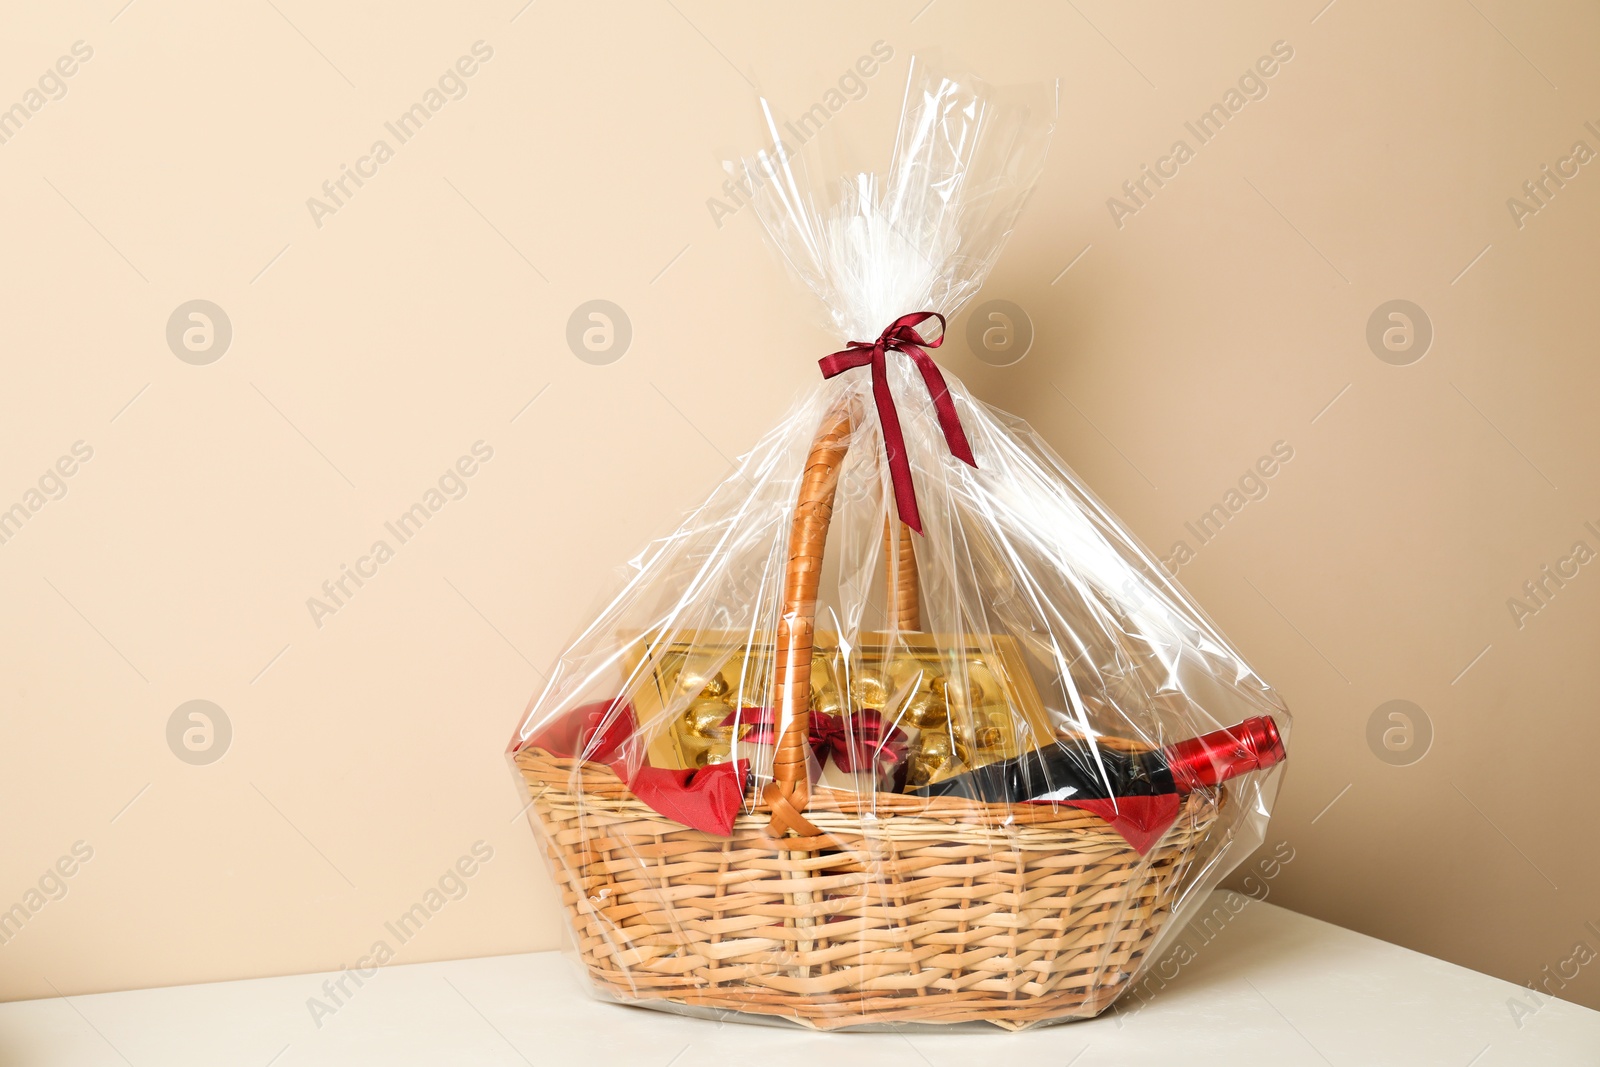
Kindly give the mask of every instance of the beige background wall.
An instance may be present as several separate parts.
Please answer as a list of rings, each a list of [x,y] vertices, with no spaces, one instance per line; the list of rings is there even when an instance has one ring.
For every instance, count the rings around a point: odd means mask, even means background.
[[[463,856],[493,852],[398,956],[403,962],[554,946],[560,919],[499,752],[542,671],[634,550],[699,498],[813,376],[830,343],[743,213],[714,222],[723,155],[756,147],[753,84],[792,114],[815,104],[879,40],[894,56],[833,119],[856,143],[886,142],[910,52],[932,44],[997,79],[1061,79],[1063,115],[1045,179],[985,293],[1023,307],[1036,334],[1028,357],[1003,369],[974,358],[958,322],[944,361],[995,403],[1030,418],[1147,543],[1163,554],[1279,440],[1294,457],[1181,571],[1181,578],[1297,712],[1294,757],[1268,843],[1290,842],[1295,857],[1267,887],[1275,902],[1523,983],[1564,965],[1600,911],[1593,823],[1600,565],[1584,565],[1519,626],[1506,602],[1583,543],[1600,551],[1594,305],[1600,164],[1587,164],[1519,227],[1506,201],[1581,140],[1600,151],[1600,12],[1577,2],[1527,6],[1504,0],[1179,4],[823,4],[793,13],[692,1],[416,5],[103,0],[10,7],[0,39],[0,104],[30,111],[1,145],[0,506],[23,505],[0,548],[2,906],[39,904],[0,949],[0,997],[23,998],[350,965]],[[1106,205],[1281,40],[1293,51],[1252,101],[1119,228]],[[314,620],[307,605],[478,442],[492,456],[335,611]],[[604,367],[578,360],[563,339],[569,314],[596,297],[625,308],[634,334],[623,359]],[[1395,298],[1418,305],[1435,334],[1422,359],[1395,366],[1368,347],[1368,317]],[[195,298],[214,302],[232,325],[227,351],[197,335],[187,363],[167,343],[168,317]],[[405,144],[384,130],[462,57],[474,72]],[[196,736],[169,745],[169,719],[192,699],[221,708],[232,738]],[[318,219],[306,205],[344,164],[370,175]],[[1392,700],[1412,702],[1410,746],[1402,729],[1369,744],[1369,720]],[[41,94],[34,114],[27,93],[80,40],[93,54]],[[1589,966],[1561,994],[1600,1007],[1600,966]],[[393,158],[361,162],[383,137]]]

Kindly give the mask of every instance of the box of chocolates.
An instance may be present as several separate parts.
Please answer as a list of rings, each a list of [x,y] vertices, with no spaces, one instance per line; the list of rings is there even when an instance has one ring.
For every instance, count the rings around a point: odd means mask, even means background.
[[[849,721],[864,712],[875,712],[885,726],[903,732],[906,745],[905,772],[893,791],[915,788],[1036,748],[1054,733],[1016,642],[1005,635],[963,639],[953,635],[867,632],[847,651],[834,634],[819,632],[813,638],[810,711],[819,718]],[[629,660],[629,674],[641,677],[633,701],[642,731],[651,738],[650,753],[654,765],[690,769],[727,762],[761,722],[761,716],[740,713],[769,706],[773,646],[749,646],[736,634],[698,632],[660,643],[639,642]],[[859,783],[823,766],[822,785],[858,789]],[[755,745],[749,747],[751,770],[759,778],[768,772]]]

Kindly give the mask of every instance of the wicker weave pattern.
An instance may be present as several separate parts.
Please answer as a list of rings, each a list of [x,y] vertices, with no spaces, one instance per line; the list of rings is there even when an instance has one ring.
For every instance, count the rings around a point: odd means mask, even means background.
[[[1191,795],[1162,843],[1142,858],[1095,815],[1041,804],[1018,808],[883,794],[876,796],[876,819],[856,794],[819,790],[806,810],[822,837],[768,837],[765,814],[742,815],[727,841],[671,822],[638,801],[606,766],[553,757],[532,747],[514,757],[533,799],[534,819],[561,890],[584,965],[599,988],[618,999],[644,1003],[669,1001],[712,1009],[780,1016],[822,1030],[866,1024],[988,1022],[1014,1030],[1048,1019],[1093,1016],[1114,1001],[1162,929],[1175,893],[1218,811],[1212,802]]]

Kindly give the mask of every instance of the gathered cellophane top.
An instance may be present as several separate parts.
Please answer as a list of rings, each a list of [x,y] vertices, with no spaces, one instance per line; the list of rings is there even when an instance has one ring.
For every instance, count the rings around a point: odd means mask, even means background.
[[[1262,771],[1184,794],[1146,839],[1122,834],[1092,810],[1036,800],[1012,804],[920,799],[913,788],[1060,742],[1094,753],[1151,751],[1264,715],[1288,734],[1285,706],[1208,618],[1026,422],[976,400],[943,364],[938,320],[915,327],[942,379],[937,387],[904,351],[820,382],[738,460],[736,468],[678,527],[630,560],[622,587],[561,655],[512,739],[511,754],[568,910],[577,950],[599,992],[614,999],[707,1014],[740,1011],[821,1028],[989,1022],[1012,1028],[1095,1014],[1130,987],[1216,884],[1262,841],[1281,771]],[[901,316],[932,311],[950,319],[984,282],[1042,171],[1055,120],[1054,88],[1004,93],[913,59],[887,170],[813,185],[769,110],[770,147],[738,165],[760,221],[789,268],[820,299],[840,342],[868,345]],[[796,715],[804,715],[799,815],[827,841],[802,836],[773,817],[774,758]],[[873,380],[877,372],[890,393],[921,532],[904,527]],[[974,461],[957,459],[936,407],[945,389]],[[808,690],[785,704],[779,659],[810,664]],[[803,535],[826,547],[797,564],[790,549]],[[678,471],[670,456],[644,455],[668,478]],[[805,512],[820,479],[832,497]],[[1054,358],[1037,342],[1030,362]],[[918,923],[937,927],[919,947]]]

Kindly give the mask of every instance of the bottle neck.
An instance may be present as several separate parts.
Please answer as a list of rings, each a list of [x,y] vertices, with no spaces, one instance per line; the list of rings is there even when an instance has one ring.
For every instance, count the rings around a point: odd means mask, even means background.
[[[1227,780],[1249,772],[1268,768],[1284,760],[1286,751],[1273,718],[1262,716],[1249,719],[1235,726],[1176,743],[1161,750],[1178,791],[1188,792],[1198,788],[1215,786]]]

